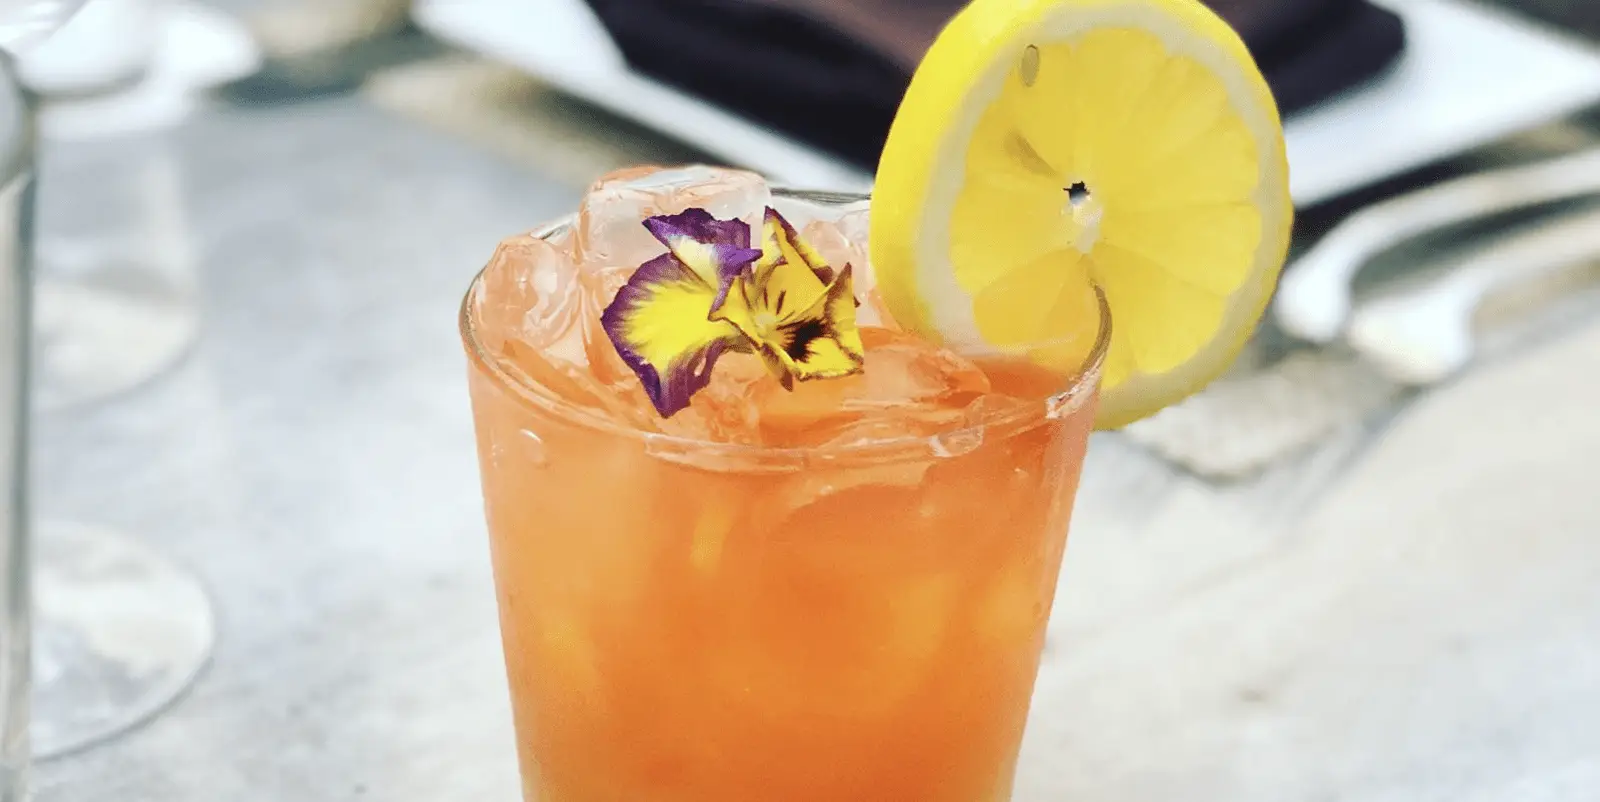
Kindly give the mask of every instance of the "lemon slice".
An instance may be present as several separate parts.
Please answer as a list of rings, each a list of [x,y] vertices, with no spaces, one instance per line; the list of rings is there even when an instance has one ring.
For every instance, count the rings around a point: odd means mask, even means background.
[[[1035,348],[1039,343],[1091,343],[1099,322],[1090,282],[1102,288],[1112,312],[1112,342],[1105,361],[1098,427],[1118,428],[1193,394],[1229,366],[1256,327],[1286,256],[1293,213],[1281,123],[1271,93],[1241,40],[1225,22],[1196,0],[976,0],[947,25],[917,70],[886,142],[873,194],[870,243],[880,290],[894,317],[918,331],[965,350],[1020,351],[1066,376],[1079,367],[1088,348]]]

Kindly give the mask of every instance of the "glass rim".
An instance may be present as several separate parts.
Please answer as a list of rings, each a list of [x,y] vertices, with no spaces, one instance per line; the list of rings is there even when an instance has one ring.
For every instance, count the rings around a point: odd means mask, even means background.
[[[1032,399],[1022,406],[951,429],[930,434],[888,438],[841,445],[805,446],[774,446],[721,442],[639,429],[577,405],[507,370],[482,342],[471,304],[483,281],[487,265],[474,275],[462,300],[458,317],[459,331],[470,361],[524,406],[576,426],[635,441],[664,458],[690,462],[695,455],[748,460],[773,467],[802,467],[819,463],[924,459],[939,456],[938,441],[985,436],[994,428],[1014,435],[1077,412],[1098,390],[1111,338],[1112,321],[1109,305],[1102,287],[1094,286],[1100,319],[1095,343],[1068,386],[1046,398]],[[774,197],[829,206],[848,205],[869,201],[870,194],[772,188]],[[578,215],[569,214],[531,230],[529,236],[545,240],[570,230]]]

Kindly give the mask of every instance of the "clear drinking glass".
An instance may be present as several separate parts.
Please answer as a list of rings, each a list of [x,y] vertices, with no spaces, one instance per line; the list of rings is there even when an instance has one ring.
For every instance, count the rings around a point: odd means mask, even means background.
[[[567,398],[571,374],[541,371],[539,359],[509,365],[484,338],[486,314],[505,306],[480,274],[468,292],[460,313],[525,797],[528,802],[820,802],[1003,802],[1008,801],[1094,410],[1109,324],[1102,298],[1099,337],[1074,384],[1047,400],[1007,403],[932,437],[865,436],[847,445],[787,449],[718,443],[635,430],[599,418]],[[569,221],[537,236],[568,240]],[[998,388],[1005,365],[983,366]]]

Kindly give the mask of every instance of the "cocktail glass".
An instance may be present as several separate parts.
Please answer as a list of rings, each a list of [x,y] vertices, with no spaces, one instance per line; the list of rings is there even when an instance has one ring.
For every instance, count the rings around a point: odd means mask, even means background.
[[[999,802],[1008,801],[1094,410],[1110,323],[1101,298],[1098,334],[1076,379],[1041,394],[1038,373],[1004,358],[976,359],[987,389],[939,424],[927,399],[875,396],[855,384],[830,405],[826,381],[746,408],[735,378],[705,407],[736,418],[750,411],[802,443],[811,429],[828,429],[827,443],[787,447],[709,441],[615,414],[584,391],[604,367],[573,368],[562,349],[594,349],[591,298],[568,315],[545,304],[566,279],[532,263],[519,279],[502,275],[519,246],[510,240],[466,294],[461,317],[525,799],[532,802]],[[863,255],[865,199],[779,193],[776,201],[818,221],[850,254]],[[581,218],[558,222],[527,237],[590,257],[628,224],[619,228]],[[501,297],[507,287],[539,296],[525,316],[581,332],[528,347],[500,327],[526,300]],[[938,361],[874,362],[874,335],[868,337],[867,378],[915,388]],[[693,174],[639,174],[634,188],[681,182],[655,209],[696,193]],[[603,257],[578,277],[593,284],[619,280]],[[866,419],[843,423],[834,416],[873,400],[884,404]]]

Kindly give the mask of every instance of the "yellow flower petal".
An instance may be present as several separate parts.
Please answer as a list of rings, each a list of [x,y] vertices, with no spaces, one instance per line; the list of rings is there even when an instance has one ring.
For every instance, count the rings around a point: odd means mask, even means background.
[[[758,349],[787,389],[796,381],[841,377],[858,373],[864,363],[864,349],[856,322],[851,267],[847,265],[836,277],[823,296],[791,322],[784,323],[755,341]]]
[[[833,277],[833,272],[823,257],[808,243],[801,239],[795,229],[775,210],[769,207],[765,213],[760,257],[753,266],[754,286],[760,297],[752,297],[752,304],[766,309],[783,321],[792,320],[809,308],[822,296]]]
[[[709,383],[711,371],[718,356],[741,341],[740,332],[727,322],[707,319],[719,289],[702,281],[699,275],[671,254],[665,254],[641,266],[602,314],[602,325],[619,353],[639,378],[652,402],[662,417],[668,417],[687,406],[691,395]]]

